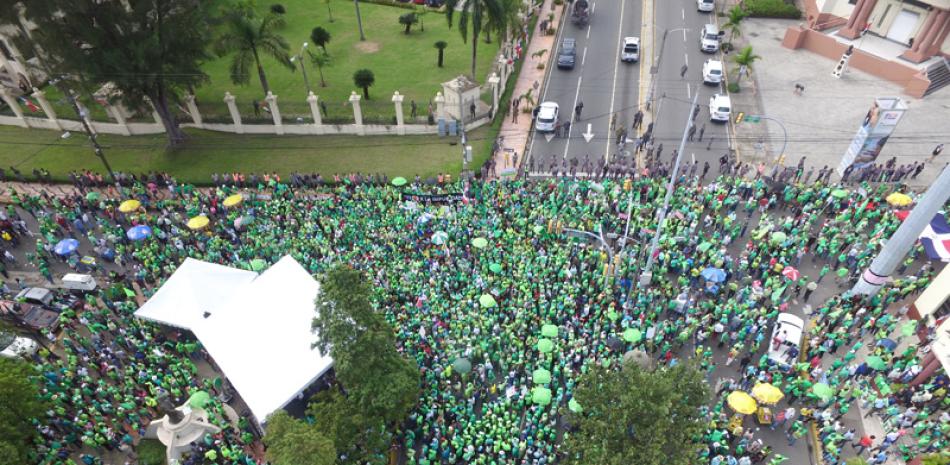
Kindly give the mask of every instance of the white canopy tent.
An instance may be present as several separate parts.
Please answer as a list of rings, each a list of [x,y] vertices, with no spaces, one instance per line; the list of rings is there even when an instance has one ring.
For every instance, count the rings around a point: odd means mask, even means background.
[[[215,307],[205,310],[211,315],[194,319],[174,316],[184,307],[148,308],[169,283],[135,314],[149,309],[149,315],[143,317],[191,330],[201,342],[247,405],[259,423],[263,424],[269,414],[285,406],[327,371],[333,364],[332,359],[311,346],[318,338],[311,328],[311,322],[314,316],[314,301],[319,292],[319,285],[301,265],[288,255],[275,264],[249,281],[209,280],[222,287],[211,289],[206,282],[204,291],[216,295],[227,295],[225,299],[217,300]],[[233,271],[248,272],[221,267]]]

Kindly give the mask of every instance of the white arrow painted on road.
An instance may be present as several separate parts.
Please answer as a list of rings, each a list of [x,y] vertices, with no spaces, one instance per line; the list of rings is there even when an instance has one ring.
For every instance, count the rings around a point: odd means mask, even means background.
[[[587,127],[587,132],[586,132],[582,134],[586,142],[589,143],[595,135],[591,132],[591,124],[588,124]]]
[[[545,137],[546,141],[549,142],[554,138],[554,134],[552,133],[546,133],[544,137]]]

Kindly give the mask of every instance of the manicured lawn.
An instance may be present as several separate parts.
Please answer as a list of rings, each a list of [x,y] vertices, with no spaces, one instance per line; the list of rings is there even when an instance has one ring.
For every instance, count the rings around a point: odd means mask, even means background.
[[[276,171],[284,176],[291,172],[319,172],[325,176],[337,173],[384,173],[390,176],[430,176],[444,171],[457,177],[461,169],[461,156],[459,145],[449,145],[458,138],[429,136],[330,136],[308,137],[223,134],[189,129],[187,147],[173,151],[165,150],[165,135],[128,137],[101,135],[99,139],[114,170],[130,172],[167,171],[181,181],[208,184],[212,173],[235,171],[262,173]],[[14,166],[29,177],[33,168],[46,168],[58,179],[67,179],[67,172],[86,169],[105,172],[81,133],[74,133],[69,139],[62,139],[59,132],[1,126],[0,131],[0,167]],[[484,127],[469,134],[469,143],[473,146],[474,166],[481,166],[487,158],[496,129]]]
[[[356,70],[365,68],[374,71],[375,83],[370,89],[371,100],[362,102],[363,115],[366,121],[390,121],[395,112],[391,100],[394,90],[405,95],[404,108],[408,120],[410,99],[416,101],[420,118],[425,117],[427,104],[441,88],[440,84],[470,70],[471,44],[464,44],[456,27],[449,30],[444,13],[432,10],[423,16],[425,31],[417,23],[409,35],[402,34],[404,27],[398,23],[398,17],[411,10],[360,2],[360,9],[366,41],[359,40],[354,3],[349,0],[330,0],[334,22],[329,22],[327,7],[322,0],[270,0],[256,2],[263,13],[273,2],[280,1],[286,8],[287,27],[281,32],[291,45],[291,51],[294,55],[309,38],[312,27],[321,26],[328,30],[332,37],[326,48],[334,63],[323,70],[328,87],[320,87],[319,71],[307,61],[307,72],[312,89],[326,104],[329,119],[352,119],[352,112],[347,100],[354,87],[352,76]],[[242,114],[254,119],[253,100],[263,98],[263,91],[255,71],[247,86],[232,85],[229,75],[229,56],[210,62],[205,67],[211,82],[196,90],[200,109],[207,120],[230,120],[223,97],[226,90],[235,95]],[[306,89],[301,70],[289,71],[266,56],[263,63],[272,92],[277,95],[282,114],[291,119],[298,115],[310,118],[310,110],[305,101]],[[492,44],[479,43],[477,80],[483,84],[499,46],[492,36]],[[437,51],[432,44],[443,39],[449,44],[445,51],[444,68],[437,67]],[[311,50],[318,51],[320,47],[310,44]]]

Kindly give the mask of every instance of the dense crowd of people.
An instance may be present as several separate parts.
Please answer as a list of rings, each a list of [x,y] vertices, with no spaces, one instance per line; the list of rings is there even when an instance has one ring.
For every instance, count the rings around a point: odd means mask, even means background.
[[[619,367],[629,349],[644,349],[660,366],[695,358],[713,385],[700,463],[719,465],[783,462],[750,418],[737,422],[725,399],[731,392],[770,382],[784,393],[770,426],[784,430],[790,445],[804,436],[809,422],[819,429],[825,463],[834,464],[861,453],[874,463],[891,454],[911,455],[946,449],[950,430],[945,373],[915,384],[922,356],[914,346],[899,349],[883,343],[909,323],[890,308],[922,289],[937,271],[916,248],[897,280],[871,300],[841,292],[853,283],[900,221],[883,198],[900,187],[894,184],[865,185],[857,192],[808,181],[799,173],[785,178],[748,174],[725,160],[717,178],[687,171],[677,186],[659,242],[652,286],[637,288],[666,188],[662,178],[642,176],[590,181],[555,180],[460,183],[444,177],[431,185],[418,178],[399,188],[382,175],[356,175],[325,179],[317,175],[216,175],[214,188],[198,189],[160,174],[131,177],[104,196],[95,177],[77,175],[74,194],[12,194],[13,204],[2,213],[16,239],[36,242],[7,248],[26,251],[11,268],[33,266],[52,282],[57,266],[93,271],[107,284],[60,317],[63,329],[53,351],[43,350],[37,361],[43,395],[55,406],[37,424],[42,440],[36,447],[36,463],[98,463],[113,450],[129,452],[158,413],[156,396],[167,392],[178,404],[199,388],[220,393],[222,384],[195,376],[204,357],[199,342],[134,318],[137,286],[149,297],[186,257],[245,268],[256,258],[272,263],[289,253],[314,275],[341,261],[362,269],[374,283],[375,301],[395,329],[400,350],[418,362],[424,383],[418,405],[397,435],[407,464],[551,464],[560,461],[563,436],[571,434],[562,419],[580,376],[593,364]],[[223,433],[200,441],[187,463],[249,464],[261,461],[249,424],[230,425],[217,398],[207,408]],[[776,316],[804,308],[813,322],[801,354],[784,366],[766,356]],[[862,438],[840,420],[857,405],[885,419],[886,438]],[[630,233],[626,246],[610,254],[597,245],[564,234],[565,229]],[[551,404],[532,402],[532,372],[540,367],[550,371]],[[539,351],[537,344],[544,324],[559,328],[551,350]],[[54,246],[66,237],[80,240],[82,253],[59,256]],[[459,357],[471,360],[472,374],[463,383],[453,364]],[[153,233],[142,240],[130,240],[125,231],[146,224]],[[209,217],[211,225],[194,231],[185,224],[199,214]],[[123,214],[117,207],[126,199],[140,200],[142,208]],[[721,270],[726,278],[712,282],[703,275],[708,268]],[[222,200],[240,191],[242,204],[226,208]],[[95,255],[106,266],[84,264],[82,254]],[[871,369],[865,359],[878,356],[886,366]],[[426,195],[465,193],[457,203],[453,198]],[[423,194],[411,202],[402,197],[408,192]],[[638,336],[620,339],[631,328]]]

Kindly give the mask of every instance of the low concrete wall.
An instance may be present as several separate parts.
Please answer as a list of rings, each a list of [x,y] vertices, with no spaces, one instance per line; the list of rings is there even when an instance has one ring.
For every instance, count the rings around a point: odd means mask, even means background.
[[[902,86],[905,93],[916,98],[921,98],[929,85],[929,81],[923,72],[895,61],[886,60],[855,48],[847,65]],[[800,26],[794,26],[787,29],[782,44],[785,48],[796,49],[802,48],[835,61],[839,60],[847,50],[848,46],[821,32]]]

